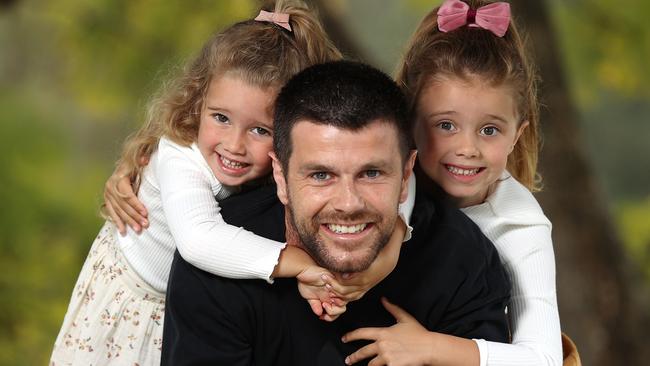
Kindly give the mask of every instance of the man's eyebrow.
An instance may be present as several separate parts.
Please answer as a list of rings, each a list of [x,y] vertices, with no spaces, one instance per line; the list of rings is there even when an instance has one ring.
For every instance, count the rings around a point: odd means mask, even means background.
[[[313,172],[333,172],[337,170],[334,167],[326,164],[314,162],[314,163],[307,162],[301,166],[298,170],[300,173]],[[376,170],[389,170],[391,166],[391,162],[381,159],[370,161],[362,165],[359,171]]]
[[[361,170],[368,170],[381,169],[385,170],[389,168],[390,168],[391,164],[389,161],[381,159],[377,160],[376,160],[368,162],[363,165]]]
[[[304,164],[299,168],[299,172],[303,173],[304,172],[325,171],[332,171],[332,167],[321,163],[312,163],[308,162]]]

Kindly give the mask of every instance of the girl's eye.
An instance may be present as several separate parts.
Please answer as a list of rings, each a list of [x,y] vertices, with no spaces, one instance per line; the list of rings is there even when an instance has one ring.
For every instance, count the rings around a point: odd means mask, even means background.
[[[271,136],[271,131],[268,130],[268,129],[261,127],[255,127],[250,130],[255,134],[263,136]]]
[[[318,181],[323,181],[329,179],[330,175],[328,173],[324,172],[317,172],[312,174],[312,178],[313,178]]]
[[[441,129],[445,130],[450,131],[454,130],[455,128],[452,122],[448,121],[441,121],[443,122],[439,122],[436,126]]]
[[[229,118],[226,116],[220,113],[215,113],[214,115],[213,113],[213,118],[218,122],[222,123],[226,123],[229,122]]]
[[[487,126],[483,128],[482,128],[480,132],[482,134],[486,136],[492,136],[496,135],[499,131],[500,130],[496,127],[492,126]]]

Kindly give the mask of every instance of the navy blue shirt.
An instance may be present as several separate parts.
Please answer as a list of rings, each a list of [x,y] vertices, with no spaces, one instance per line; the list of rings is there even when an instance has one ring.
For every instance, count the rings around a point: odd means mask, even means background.
[[[344,365],[344,358],[368,342],[340,342],[341,335],[360,327],[384,327],[393,325],[396,320],[381,306],[380,297],[384,296],[407,311],[429,330],[469,338],[478,338],[502,342],[509,341],[505,307],[509,299],[510,285],[495,248],[470,219],[435,194],[418,194],[411,220],[414,236],[403,245],[395,270],[361,299],[348,304],[347,311],[332,323],[321,321],[312,313],[307,302],[299,295],[295,279],[276,279],[273,285],[261,280],[238,280],[223,278],[203,271],[185,262],[177,252],[174,258],[167,291],[163,344],[162,365],[254,365],[258,366],[325,365]],[[284,207],[277,199],[274,186],[267,186],[220,201],[224,221],[242,227],[268,238],[284,242]],[[420,187],[419,192],[432,192],[426,187]]]

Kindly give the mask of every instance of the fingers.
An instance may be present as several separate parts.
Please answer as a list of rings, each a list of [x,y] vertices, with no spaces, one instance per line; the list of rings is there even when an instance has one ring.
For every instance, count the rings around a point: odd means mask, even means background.
[[[370,357],[376,356],[378,352],[378,345],[374,342],[361,348],[356,351],[345,358],[345,365],[351,365],[355,363]]]
[[[378,355],[378,356],[372,359],[368,364],[368,366],[383,366],[388,365],[388,362],[380,355]]]
[[[113,175],[106,184],[104,195],[107,208],[110,207],[112,213],[109,214],[120,230],[121,235],[125,233],[125,225],[127,225],[138,233],[144,228],[148,227],[149,223],[146,217],[147,213],[146,209],[138,199],[135,194],[131,185],[129,178],[125,176],[119,177]]]
[[[145,219],[148,215],[147,211],[145,207],[139,200],[135,194],[132,184],[131,180],[126,176],[121,177],[116,185],[116,192],[118,196],[126,200],[125,204],[121,205],[124,210],[134,217],[139,217]],[[141,219],[138,221],[142,223]],[[147,226],[143,224],[143,226]]]
[[[355,285],[344,285],[338,282],[333,276],[329,275],[324,275],[323,278],[326,284],[326,288],[347,301],[354,301],[360,299],[366,292],[364,287]]]
[[[141,224],[137,221],[138,219],[137,217],[135,218],[130,214],[125,211],[121,205],[122,198],[117,199],[113,197],[109,197],[108,202],[111,206],[113,210],[122,222],[130,227],[135,231],[139,233],[142,229]]]
[[[332,322],[336,320],[339,316],[340,315],[337,315],[333,316],[326,313],[323,313],[323,315],[319,317],[319,319],[328,322]]]
[[[329,299],[332,304],[339,307],[346,306],[348,302],[338,297],[336,297],[336,294],[334,294],[330,293],[330,295]]]
[[[116,225],[118,231],[121,235],[125,235],[126,231],[126,228],[123,222],[112,207],[111,203],[109,202],[105,199],[106,204],[104,204],[111,221]]]
[[[408,322],[416,319],[411,316],[411,315],[404,310],[398,306],[390,302],[384,297],[382,297],[381,300],[382,303],[388,312],[395,318],[397,322]]]
[[[327,302],[322,303],[322,305],[329,316],[338,316],[342,314],[346,311],[346,305],[341,306],[337,306]]]
[[[323,315],[323,307],[321,301],[316,299],[309,299],[307,300],[311,308],[312,312],[316,315],[320,317]]]
[[[342,337],[342,341],[345,343],[358,340],[371,340],[375,341],[380,337],[380,332],[382,328],[372,327],[366,327],[364,328],[359,328],[347,333]]]

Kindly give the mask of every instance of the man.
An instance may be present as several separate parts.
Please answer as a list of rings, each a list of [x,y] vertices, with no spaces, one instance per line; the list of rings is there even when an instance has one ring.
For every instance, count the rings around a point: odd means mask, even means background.
[[[361,299],[348,304],[347,311],[332,323],[319,320],[299,294],[294,279],[277,279],[273,285],[257,280],[235,280],[217,277],[193,267],[176,254],[168,285],[162,363],[170,365],[343,365],[345,357],[361,346],[359,342],[341,343],[341,335],[360,327],[385,327],[395,323],[379,299],[384,296],[407,311],[429,330],[470,338],[480,338],[505,342],[508,334],[504,310],[509,294],[509,285],[495,249],[467,217],[436,198],[430,181],[418,177],[419,190],[411,220],[414,236],[403,245],[396,268],[381,282]],[[319,264],[335,272],[358,272],[368,268],[389,238],[398,218],[398,204],[406,199],[408,181],[415,158],[411,150],[404,97],[393,81],[381,72],[359,63],[341,61],[309,67],[290,80],[277,98],[274,120],[274,175],[277,185],[277,196],[290,212],[290,221],[306,249]],[[284,207],[275,199],[273,187],[263,187],[220,202],[225,221],[276,240],[284,239]]]

